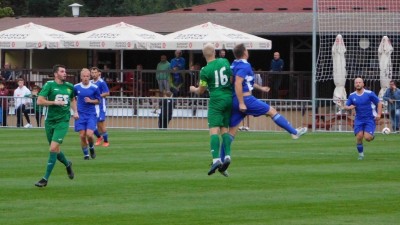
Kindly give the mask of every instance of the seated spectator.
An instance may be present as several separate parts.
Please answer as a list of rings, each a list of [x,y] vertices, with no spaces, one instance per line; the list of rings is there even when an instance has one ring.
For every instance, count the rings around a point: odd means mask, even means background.
[[[107,83],[112,82],[116,82],[116,74],[112,72],[110,72],[110,70],[107,64],[106,63],[103,67],[103,71],[102,69],[101,74],[102,79],[106,81]]]

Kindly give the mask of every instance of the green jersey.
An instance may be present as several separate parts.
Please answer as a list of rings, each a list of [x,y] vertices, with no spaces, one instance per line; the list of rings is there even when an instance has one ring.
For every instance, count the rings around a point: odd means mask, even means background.
[[[50,121],[69,121],[71,116],[70,107],[71,101],[74,97],[73,87],[74,88],[73,84],[66,82],[62,84],[58,84],[54,80],[50,81],[47,81],[42,90],[40,91],[39,96],[42,96],[46,98],[50,101],[65,101],[65,106],[52,105],[48,106],[48,110],[46,111],[46,115],[45,120]]]
[[[207,86],[210,93],[210,98],[223,98],[228,96],[232,97],[232,86],[230,80],[232,76],[232,72],[230,68],[230,65],[227,59],[222,58],[218,58],[210,62],[204,67],[200,70],[200,86]]]

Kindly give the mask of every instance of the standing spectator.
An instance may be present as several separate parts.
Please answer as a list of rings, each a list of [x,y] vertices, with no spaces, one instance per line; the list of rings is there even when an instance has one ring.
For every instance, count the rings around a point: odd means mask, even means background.
[[[275,57],[271,60],[270,67],[270,71],[273,72],[279,72],[283,71],[284,63],[284,61],[280,58],[280,54],[279,52],[275,52],[273,57]],[[278,93],[283,79],[282,75],[278,74],[274,74],[273,77],[273,91],[274,97],[278,97]]]
[[[29,96],[31,95],[31,91],[24,85],[24,81],[21,77],[17,80],[18,86],[14,92],[14,97],[15,109],[17,117],[17,127],[19,127],[23,126],[23,120],[22,115],[23,113],[27,121],[27,124],[23,127],[27,128],[31,128],[32,127],[28,113],[27,109],[26,111],[27,105],[30,101]]]
[[[181,88],[184,82],[184,80],[183,73],[178,71],[185,70],[186,61],[185,60],[182,56],[182,54],[181,50],[176,50],[175,53],[175,58],[172,59],[170,65],[170,69],[172,69],[173,70],[172,75],[170,82],[171,90],[174,96],[177,97],[182,96],[182,92]]]
[[[98,86],[91,82],[90,81],[91,72],[89,69],[83,68],[80,75],[81,82],[75,85],[74,86],[74,95],[76,96],[77,106],[77,115],[75,122],[75,132],[79,132],[81,146],[84,156],[84,160],[89,160],[89,150],[90,152],[90,157],[95,160],[96,156],[94,146],[93,134],[96,129],[97,117],[97,111],[95,105],[99,104],[101,100],[100,92]]]
[[[388,101],[388,110],[390,114],[390,117],[393,131],[397,131],[399,130],[400,118],[400,89],[398,89],[395,81],[391,79],[390,84],[390,86],[386,91],[383,96],[383,100]]]
[[[32,89],[31,95],[28,96],[32,98],[32,105],[33,113],[35,114],[35,118],[37,123],[37,127],[41,127],[42,118],[43,110],[43,106],[38,105],[37,102],[38,94],[40,91],[40,87],[38,86],[34,86]]]
[[[102,141],[104,141],[102,145],[104,147],[109,147],[108,134],[105,121],[106,119],[107,106],[106,101],[106,97],[110,95],[110,92],[108,87],[105,81],[100,77],[101,75],[101,71],[96,67],[92,67],[90,71],[91,75],[92,78],[91,83],[95,84],[98,87],[101,97],[100,101],[98,105],[96,105],[97,119],[97,129],[94,130],[94,134],[97,136],[96,146],[100,145]]]
[[[169,91],[165,93],[163,97],[159,102],[159,103],[158,107],[160,108],[160,112],[158,120],[158,125],[160,129],[165,129],[169,126],[168,125],[172,118],[173,110],[173,98],[172,100],[173,95],[172,92]]]
[[[210,97],[208,115],[208,122],[210,138],[210,151],[213,159],[211,167],[207,174],[212,176],[218,168],[221,174],[227,176],[226,171],[230,163],[231,141],[228,131],[228,127],[231,114],[232,104],[232,87],[231,83],[232,73],[229,62],[223,58],[215,59],[215,49],[213,44],[209,43],[204,46],[202,52],[208,64],[200,70],[200,82],[199,87],[190,86],[190,91],[200,95],[209,87]],[[220,137],[222,140],[222,146],[224,146],[226,156],[221,160],[220,152]]]
[[[15,79],[15,72],[11,70],[11,66],[10,63],[6,62],[5,62],[4,66],[4,70],[1,77],[2,77],[2,80],[7,81],[11,81]]]
[[[219,58],[226,58],[226,50],[225,49],[221,49],[219,52]]]
[[[159,91],[159,95],[162,96],[166,95],[166,93],[170,91],[169,80],[170,75],[169,72],[170,68],[170,64],[168,60],[166,55],[161,55],[161,57],[160,61],[157,65],[156,79],[158,83]]]
[[[7,122],[8,106],[8,101],[9,91],[1,81],[0,82],[0,109],[1,107],[0,113],[3,115],[0,117],[2,126],[7,126]]]
[[[38,187],[43,187],[47,186],[49,178],[57,160],[64,164],[66,168],[67,174],[70,180],[74,178],[74,173],[72,169],[72,162],[67,160],[64,154],[61,150],[60,147],[69,129],[69,123],[71,116],[71,109],[73,110],[74,118],[78,118],[75,98],[73,90],[73,84],[65,81],[67,76],[65,66],[60,65],[56,65],[53,67],[54,81],[47,81],[43,88],[39,94],[38,100],[38,104],[44,106],[48,106],[48,109],[46,113],[45,124],[45,129],[48,142],[50,147],[49,150],[49,155],[45,175],[34,185]]]
[[[376,126],[376,121],[378,122],[380,120],[382,111],[382,104],[379,99],[374,92],[364,89],[364,84],[363,79],[359,78],[355,78],[354,84],[356,91],[350,94],[347,100],[346,104],[342,109],[349,110],[355,109],[354,132],[356,139],[357,148],[359,155],[358,160],[364,160],[363,142],[364,138],[368,143],[374,139],[374,134]]]

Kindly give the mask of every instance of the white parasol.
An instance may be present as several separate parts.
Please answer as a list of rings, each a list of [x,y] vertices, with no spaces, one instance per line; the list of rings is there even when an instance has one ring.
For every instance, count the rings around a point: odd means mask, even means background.
[[[266,49],[268,50],[272,48],[272,44],[270,40],[265,39],[253,35],[229,28],[209,22],[189,28],[166,35],[165,36],[165,44],[163,49],[176,50],[176,49],[197,50],[201,50],[205,44],[209,43],[213,43],[217,49],[233,49],[235,45],[241,43],[245,44],[247,49]]]
[[[345,55],[346,49],[342,36],[338,34],[332,47],[332,51],[333,71],[333,77],[335,85],[336,86],[333,94],[333,98],[335,103],[340,106],[347,97],[345,86],[347,73],[346,68],[346,62]]]
[[[62,48],[60,40],[70,37],[73,37],[74,35],[64,32],[47,27],[32,23],[21,25],[16,27],[1,31],[0,34],[0,49],[30,49],[30,63],[29,68],[32,69],[32,49],[57,48]]]
[[[393,48],[389,39],[387,36],[383,36],[383,37],[379,46],[378,51],[379,62],[380,72],[380,82],[381,88],[379,94],[379,98],[382,98],[386,90],[389,86],[390,81],[392,78],[392,70],[391,53],[393,52]]]

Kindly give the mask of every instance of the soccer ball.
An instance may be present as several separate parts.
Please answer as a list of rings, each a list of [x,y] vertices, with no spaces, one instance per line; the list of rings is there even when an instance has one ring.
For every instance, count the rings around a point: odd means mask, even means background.
[[[384,127],[386,128],[383,128],[382,133],[383,134],[387,135],[391,133],[391,131],[388,127]]]

